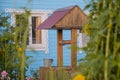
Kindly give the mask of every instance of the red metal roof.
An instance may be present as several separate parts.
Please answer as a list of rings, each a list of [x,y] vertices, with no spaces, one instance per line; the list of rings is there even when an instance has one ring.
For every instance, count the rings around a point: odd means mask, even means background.
[[[55,24],[60,20],[70,11],[71,11],[72,8],[76,6],[71,6],[67,7],[58,9],[49,17],[47,17],[49,18],[45,20],[41,25],[36,28],[38,29],[49,29],[53,27],[54,27]]]

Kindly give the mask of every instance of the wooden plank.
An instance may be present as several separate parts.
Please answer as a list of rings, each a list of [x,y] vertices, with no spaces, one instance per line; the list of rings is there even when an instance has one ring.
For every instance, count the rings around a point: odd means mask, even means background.
[[[57,40],[58,38],[57,43],[57,65],[59,66],[63,66],[63,48],[61,44],[58,42],[62,41],[63,37],[62,39],[62,30],[57,30]]]
[[[63,40],[58,43],[62,45],[68,44],[71,44],[71,40]]]
[[[72,72],[72,68],[70,66],[58,67],[58,66],[54,66],[54,67],[40,67],[40,80],[51,80],[51,77],[53,77],[54,80],[63,80],[62,77],[64,77],[64,74],[66,74],[67,77],[69,77],[70,80],[71,76],[72,73],[71,72]],[[63,71],[63,73],[61,74],[60,71]],[[58,77],[58,75],[61,77]],[[52,72],[52,74],[50,72]],[[64,71],[63,70],[64,70]],[[52,75],[52,76],[51,76]],[[60,79],[61,78],[61,79]],[[64,80],[65,80],[65,79]]]
[[[36,42],[37,44],[41,43],[41,30],[36,30]],[[41,18],[40,17],[36,17],[36,27],[38,27],[39,26],[41,22]]]
[[[87,21],[87,15],[78,7],[74,7],[72,10],[59,21],[55,24],[55,27],[58,28],[66,29],[67,27],[67,29],[72,28],[79,28],[77,27],[81,28],[81,26],[83,26]]]
[[[49,80],[49,69],[50,71],[49,67],[40,67],[40,80]]]
[[[75,67],[77,62],[77,52],[75,48],[77,45],[76,46],[77,40],[77,30],[76,29],[72,29],[71,32],[71,67]]]

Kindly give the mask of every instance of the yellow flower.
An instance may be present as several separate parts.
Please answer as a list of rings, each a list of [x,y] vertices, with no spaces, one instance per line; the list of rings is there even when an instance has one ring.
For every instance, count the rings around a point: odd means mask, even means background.
[[[86,23],[84,30],[83,29],[84,33],[86,33],[87,35],[91,35],[90,34],[89,30],[91,29],[91,25],[88,23],[87,25]]]
[[[77,74],[72,80],[85,80],[85,76],[81,74]]]
[[[87,30],[91,29],[91,24],[89,23],[85,25],[85,30]]]
[[[90,32],[86,30],[84,30],[84,33],[88,35],[90,35]]]
[[[112,23],[109,23],[107,26],[107,28],[112,28]]]
[[[18,52],[19,50],[21,53],[22,49],[23,48],[18,48]]]

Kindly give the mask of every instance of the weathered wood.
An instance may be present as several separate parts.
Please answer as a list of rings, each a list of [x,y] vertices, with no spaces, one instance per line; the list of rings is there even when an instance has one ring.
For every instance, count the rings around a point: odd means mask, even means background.
[[[76,29],[72,29],[71,32],[71,40],[65,40],[67,41],[63,40],[61,39],[63,39],[62,36],[62,30],[57,30],[57,35],[58,39],[57,46],[58,44],[57,49],[58,47],[57,52],[58,50],[57,55],[57,59],[58,57],[57,62],[58,66],[63,66],[63,45],[66,44],[71,44],[71,65],[72,67],[76,66],[77,60],[77,52],[75,48],[77,45],[76,46],[77,42],[77,30]]]
[[[41,30],[36,30],[36,42],[37,44],[41,43]],[[36,27],[38,27],[41,23],[41,18],[40,17],[36,17]]]
[[[62,41],[63,37],[62,39],[62,30],[57,30],[57,40],[58,38],[57,42],[58,40],[57,45],[57,65],[59,66],[63,66],[63,48],[61,44],[58,42]]]
[[[49,67],[40,67],[40,80],[49,80],[49,69],[50,71]]]
[[[67,78],[68,76],[70,80],[71,77],[72,69],[70,66],[66,66],[62,67],[55,66],[53,67],[40,67],[40,80],[51,80],[51,77],[55,78],[53,79],[56,80],[64,80],[62,78],[60,79],[61,78],[57,76],[62,76],[60,77],[64,76],[63,77],[65,76],[64,74],[66,73]],[[60,70],[63,71],[64,70],[66,72],[63,74],[59,74]],[[50,73],[51,71],[52,73],[53,74]],[[52,75],[53,76],[51,76],[51,75]]]
[[[63,41],[59,41],[59,44],[63,45],[67,44],[71,44],[71,40],[61,40]]]
[[[71,32],[71,67],[75,67],[77,62],[77,53],[76,49],[75,49],[77,45],[76,46],[77,40],[77,30],[76,29],[72,29]]]
[[[75,29],[79,28],[80,29],[87,21],[87,15],[77,6],[75,6],[72,10],[59,21],[55,24],[55,27],[59,29],[60,28],[64,29],[68,29],[77,28]]]

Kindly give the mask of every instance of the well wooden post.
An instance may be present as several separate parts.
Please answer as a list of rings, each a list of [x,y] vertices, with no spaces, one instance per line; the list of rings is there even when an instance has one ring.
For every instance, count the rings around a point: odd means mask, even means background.
[[[71,67],[72,67],[76,66],[77,60],[77,52],[75,48],[77,45],[76,46],[77,40],[77,30],[75,29],[71,29]]]
[[[58,38],[57,43],[57,65],[59,66],[63,66],[63,49],[62,44],[59,43],[61,42],[63,38],[62,37],[62,30],[59,30],[58,28],[57,33],[57,40]]]

